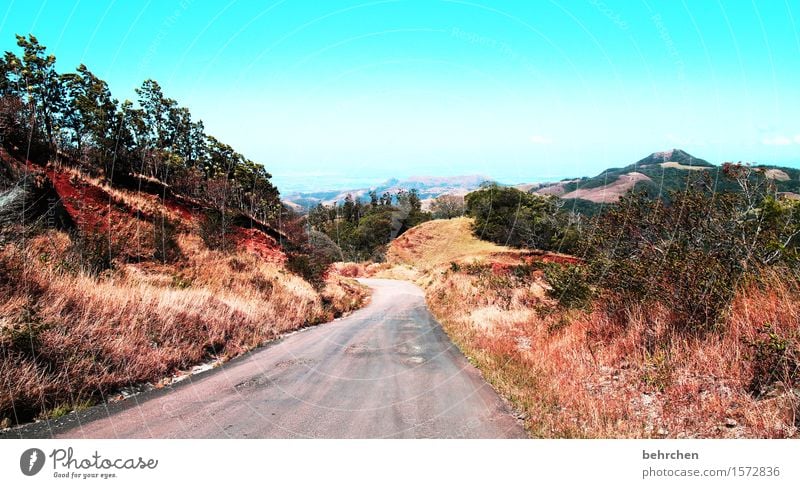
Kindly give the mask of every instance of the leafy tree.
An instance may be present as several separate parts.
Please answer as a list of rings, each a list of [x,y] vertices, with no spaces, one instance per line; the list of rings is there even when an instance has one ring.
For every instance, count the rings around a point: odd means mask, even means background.
[[[341,212],[344,220],[348,222],[355,223],[358,221],[358,216],[357,214],[354,200],[351,194],[348,194],[345,199],[342,205]]]
[[[5,52],[4,57],[0,61],[0,97],[19,97],[21,91],[19,81],[20,76],[19,72],[21,64],[19,58],[10,52]]]
[[[549,250],[561,250],[569,253],[574,237],[569,236],[576,232],[575,222],[567,212],[562,211],[562,204],[556,197],[531,194],[512,188],[488,185],[467,195],[466,200],[467,213],[475,218],[474,231],[481,238],[504,245]]]
[[[27,98],[32,109],[35,120],[43,124],[46,141],[53,152],[55,148],[55,122],[63,101],[63,91],[59,76],[55,70],[55,56],[51,54],[46,54],[46,47],[41,45],[33,34],[26,37],[17,35],[17,45],[23,50],[23,54],[20,73],[22,82],[25,88]]]
[[[17,56],[10,52],[5,52],[4,56],[0,61],[0,127],[5,143],[21,146],[23,142],[28,140],[27,136],[32,130],[29,126],[31,118],[31,107],[23,99],[22,62]]]
[[[62,121],[64,128],[71,133],[70,141],[76,147],[79,157],[84,156],[86,142],[91,145],[99,162],[95,164],[102,167],[110,173],[110,161],[114,160],[114,151],[116,146],[117,136],[115,129],[117,122],[117,102],[112,97],[106,82],[96,77],[84,64],[78,66],[77,73],[64,74],[60,77],[64,87],[66,103],[62,115]]]
[[[309,226],[313,228],[322,228],[328,223],[330,214],[328,208],[320,202],[314,207],[310,208],[307,217],[307,221]]]
[[[359,221],[355,231],[355,240],[357,252],[357,261],[373,259],[371,260],[381,261],[385,246],[388,245],[392,238],[392,216],[390,211],[384,210],[376,210],[367,214]]]

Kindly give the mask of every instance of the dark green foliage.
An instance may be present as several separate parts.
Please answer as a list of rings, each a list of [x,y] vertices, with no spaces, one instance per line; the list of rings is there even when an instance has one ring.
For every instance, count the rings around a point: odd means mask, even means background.
[[[762,266],[780,264],[796,266],[800,214],[796,203],[785,201],[779,202],[769,195],[769,185],[746,186],[742,191],[714,193],[699,185],[670,195],[669,203],[639,194],[627,195],[593,221],[583,243],[584,252],[591,265],[595,281],[610,293],[610,298],[622,307],[637,303],[660,302],[670,310],[674,328],[685,331],[707,331],[719,324],[735,294],[742,284],[757,278]],[[742,168],[727,168],[729,176],[734,179]],[[752,175],[746,174],[743,181],[751,181]]]
[[[394,229],[393,223],[394,212],[387,208],[366,213],[359,221],[354,231],[351,245],[355,253],[352,255],[357,258],[362,255],[364,259],[370,260],[382,261],[385,248],[391,240]]]
[[[530,281],[533,275],[534,271],[538,270],[543,269],[546,264],[541,262],[533,261],[528,262],[524,262],[513,266],[510,269],[512,276],[522,281]]]
[[[752,394],[759,396],[765,394],[773,385],[780,382],[787,388],[794,388],[800,385],[800,337],[797,333],[785,336],[778,334],[770,324],[766,324],[760,329],[758,337],[746,343],[751,348],[750,360],[752,367],[752,377],[749,387]]]
[[[597,203],[587,200],[574,198],[572,199],[562,199],[562,210],[568,212],[586,217],[591,217],[597,215],[610,205],[609,204]]]
[[[714,325],[731,300],[741,277],[741,267],[735,244],[722,238],[733,230],[724,228],[733,224],[727,208],[720,204],[712,204],[711,199],[698,192],[676,196],[672,206],[637,195],[624,197],[620,203],[599,218],[587,248],[596,277],[601,285],[619,299],[621,307],[651,299],[665,304],[675,311],[674,323],[677,327],[689,330],[706,328]]]
[[[286,265],[287,269],[301,277],[312,285],[316,289],[321,289],[324,285],[324,273],[327,267],[321,266],[319,262],[315,262],[312,257],[308,252],[296,251],[298,252],[288,252],[287,255]]]
[[[312,229],[308,231],[308,245],[319,258],[329,264],[340,261],[344,259],[341,248],[329,237],[323,233]]]
[[[499,244],[520,247],[570,252],[577,241],[578,222],[571,213],[562,210],[562,203],[557,197],[533,195],[513,188],[490,185],[467,195],[466,200],[467,213],[475,219],[474,232],[479,237]]]
[[[593,297],[593,292],[590,285],[591,279],[589,270],[586,266],[565,264],[546,263],[544,267],[544,275],[551,288],[548,292],[549,296],[557,300],[562,307],[569,309],[578,309],[588,307]]]
[[[310,227],[328,236],[341,250],[343,260],[354,261],[383,261],[386,248],[390,242],[410,228],[430,219],[430,214],[421,210],[421,202],[415,190],[408,192],[400,190],[394,196],[386,194],[380,197],[373,192],[369,204],[348,195],[342,203],[329,206],[320,204],[310,210],[307,220]]]

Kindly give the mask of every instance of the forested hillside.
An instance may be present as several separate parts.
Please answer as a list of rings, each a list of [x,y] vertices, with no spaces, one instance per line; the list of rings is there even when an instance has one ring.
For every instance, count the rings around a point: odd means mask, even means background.
[[[189,110],[165,95],[156,80],[145,80],[137,91],[137,103],[115,99],[106,83],[82,64],[74,72],[58,73],[55,68],[56,59],[33,35],[16,37],[21,53],[6,52],[0,64],[0,126],[4,145],[12,154],[35,163],[54,161],[76,167],[94,176],[102,176],[113,184],[133,188],[152,182],[162,185],[162,189],[199,199],[220,210],[239,209],[265,221],[275,217],[279,210],[278,190],[270,183],[270,174],[260,165],[248,159],[233,148],[205,132],[202,120],[194,120]]]
[[[328,257],[314,253],[302,222],[282,205],[266,169],[205,132],[202,122],[164,93],[157,82],[147,79],[138,90],[137,103],[115,100],[106,83],[83,65],[69,73],[57,73],[54,58],[33,36],[17,37],[19,53],[6,52],[0,64],[0,384],[0,429],[37,419],[51,419],[140,389],[165,387],[203,362],[216,365],[301,326],[328,321],[361,305],[367,293],[355,282],[325,275]]]

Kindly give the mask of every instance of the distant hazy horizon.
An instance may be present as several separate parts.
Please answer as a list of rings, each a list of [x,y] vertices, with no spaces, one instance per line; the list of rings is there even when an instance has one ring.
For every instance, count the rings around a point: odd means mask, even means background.
[[[376,187],[393,178],[400,180],[416,177],[452,177],[473,175],[479,173],[450,174],[411,174],[367,176],[355,176],[315,173],[311,175],[293,174],[281,174],[273,175],[273,182],[283,195],[294,193],[302,193],[326,191],[358,189]],[[558,181],[569,176],[557,177],[544,177],[531,181],[527,181],[498,177],[484,172],[480,174],[490,180],[509,185],[536,182]]]
[[[552,182],[570,178],[592,177],[607,169],[614,167],[623,167],[636,162],[654,152],[684,148],[658,148],[646,153],[638,154],[625,161],[616,161],[604,165],[602,161],[594,161],[589,164],[566,165],[571,171],[557,172],[559,168],[541,164],[522,165],[511,171],[504,168],[500,171],[492,170],[493,166],[488,164],[481,168],[474,168],[442,165],[440,173],[432,170],[414,172],[401,165],[384,168],[374,167],[369,172],[357,174],[338,173],[331,171],[273,173],[273,182],[283,194],[317,192],[331,190],[345,190],[367,188],[377,186],[393,178],[400,180],[416,177],[453,177],[473,175],[482,175],[501,184],[509,185]],[[800,157],[789,164],[767,160],[744,160],[740,158],[731,158],[720,160],[715,160],[688,151],[691,155],[717,165],[729,161],[800,168]],[[586,172],[577,172],[584,168]]]

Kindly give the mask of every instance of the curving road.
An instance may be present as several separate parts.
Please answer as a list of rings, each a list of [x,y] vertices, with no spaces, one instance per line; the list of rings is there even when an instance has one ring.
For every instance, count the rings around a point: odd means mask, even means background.
[[[372,303],[348,317],[296,333],[212,371],[191,377],[173,388],[137,396],[116,404],[100,406],[49,424],[39,423],[18,435],[72,438],[494,438],[525,437],[524,429],[493,390],[444,333],[427,308],[422,290],[411,283],[391,280],[363,279],[373,290]]]

